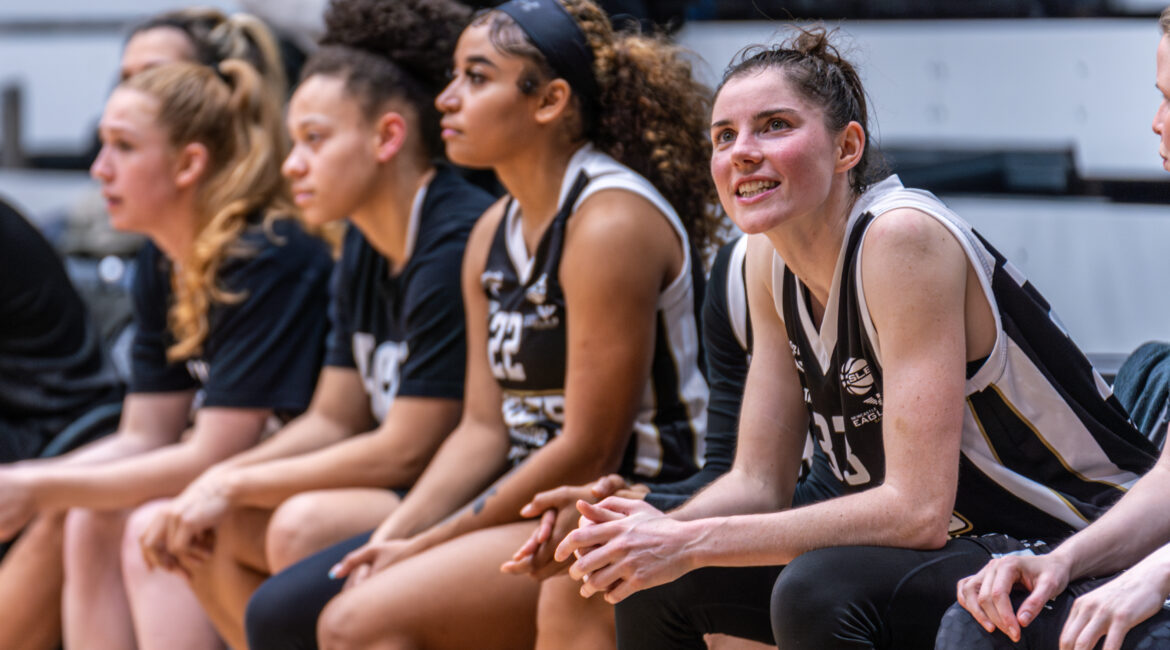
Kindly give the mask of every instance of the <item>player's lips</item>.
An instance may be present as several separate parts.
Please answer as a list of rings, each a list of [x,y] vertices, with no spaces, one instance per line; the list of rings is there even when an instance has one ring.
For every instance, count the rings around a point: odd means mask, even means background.
[[[445,120],[440,121],[441,134],[441,138],[445,140],[461,134],[463,132],[454,126],[454,124]]]
[[[759,177],[748,177],[738,180],[736,183],[734,193],[738,202],[745,203],[753,202],[769,194],[780,186],[780,182],[774,179]]]
[[[314,194],[311,190],[300,188],[292,188],[292,194],[295,205],[302,206],[310,202]]]

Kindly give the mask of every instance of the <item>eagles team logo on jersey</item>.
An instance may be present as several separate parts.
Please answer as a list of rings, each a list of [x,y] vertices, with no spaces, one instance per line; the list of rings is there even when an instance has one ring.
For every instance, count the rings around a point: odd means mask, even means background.
[[[561,323],[557,315],[557,304],[548,304],[536,305],[537,319],[530,323],[525,323],[534,329],[551,329],[556,327]]]
[[[850,394],[860,396],[866,394],[873,388],[874,378],[868,363],[865,359],[849,358],[842,366],[840,372],[842,385]]]

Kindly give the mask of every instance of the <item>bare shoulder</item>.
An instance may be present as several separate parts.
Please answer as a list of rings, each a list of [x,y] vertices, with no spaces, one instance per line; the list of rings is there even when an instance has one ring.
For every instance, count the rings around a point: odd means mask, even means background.
[[[888,255],[898,258],[908,256],[962,255],[958,242],[948,228],[938,219],[920,210],[913,208],[897,208],[882,214],[876,218],[869,228],[861,249],[867,256],[875,254],[883,256]]]
[[[668,234],[673,236],[674,231],[664,214],[646,198],[628,190],[613,188],[598,191],[584,200],[570,221],[570,231],[575,235],[583,234],[591,240],[597,239],[626,240],[630,238],[657,238]]]
[[[619,189],[606,189],[589,196],[580,206],[569,222],[566,238],[566,259],[587,256],[591,259],[603,259],[616,266],[623,266],[661,269],[682,256],[679,237],[665,215],[650,201],[630,191]]]

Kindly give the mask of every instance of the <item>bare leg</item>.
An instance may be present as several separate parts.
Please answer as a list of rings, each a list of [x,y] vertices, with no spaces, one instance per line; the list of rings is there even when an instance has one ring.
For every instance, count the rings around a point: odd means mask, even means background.
[[[267,567],[263,553],[263,540],[271,512],[265,509],[241,508],[232,511],[228,518],[217,528],[215,547],[210,559],[198,565],[189,565],[190,577],[189,585],[222,638],[235,648],[247,648],[243,623],[244,611],[249,597],[268,575]]]
[[[265,543],[267,563],[272,573],[278,572],[302,559],[334,544],[375,528],[402,502],[394,493],[386,490],[363,488],[311,491],[295,495],[284,501],[273,514],[269,524]]]
[[[25,528],[20,538],[11,548],[0,565],[0,610],[5,613],[0,619],[0,648],[19,650],[44,650],[55,648],[61,641],[61,597],[64,574],[62,559],[65,516],[63,512],[39,516]]]
[[[122,545],[122,573],[132,614],[135,633],[141,649],[160,648],[217,649],[225,647],[183,575],[159,569],[153,571],[146,566],[139,543],[140,537],[157,512],[170,502],[166,499],[160,499],[137,508],[128,519]]]
[[[606,602],[599,593],[585,600],[580,594],[581,583],[570,578],[566,572],[544,580],[541,584],[537,621],[537,650],[571,650],[577,648],[584,650],[597,650],[616,649],[616,638],[613,606]]]
[[[391,566],[333,599],[318,619],[319,647],[329,650],[348,648],[507,649],[531,647],[535,640],[535,618],[539,585],[529,578],[500,573],[499,567],[528,537],[536,525],[529,521],[472,532]]]
[[[122,579],[120,560],[120,548],[127,511],[105,512],[74,508],[66,515],[64,546],[64,561],[65,577],[62,604],[65,645],[72,650],[95,648],[131,649],[136,647],[130,611]]]
[[[217,528],[216,543],[212,558],[202,566],[192,567],[190,586],[221,636],[235,648],[246,648],[244,617],[248,600],[274,567],[278,570],[321,549],[375,527],[400,501],[394,494],[384,490],[366,489],[346,489],[309,492],[289,498],[275,511],[250,508],[237,509]],[[286,564],[269,563],[265,546],[276,549],[276,558]]]

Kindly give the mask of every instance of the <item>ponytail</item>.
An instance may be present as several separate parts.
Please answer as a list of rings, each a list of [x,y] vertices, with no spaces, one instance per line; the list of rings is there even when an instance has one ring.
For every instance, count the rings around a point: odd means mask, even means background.
[[[208,150],[208,169],[196,192],[197,234],[192,249],[171,277],[174,299],[167,320],[177,342],[166,351],[172,362],[198,355],[209,331],[208,312],[211,302],[232,303],[245,298],[218,285],[218,271],[227,258],[249,254],[239,241],[250,220],[261,217],[267,227],[275,219],[295,214],[279,170],[285,151],[272,136],[273,129],[279,129],[280,109],[257,70],[242,60],[227,60],[215,67],[180,62],[146,70],[124,81],[120,86],[143,92],[159,101],[158,123],[168,132],[170,144],[177,149],[197,141]]]

